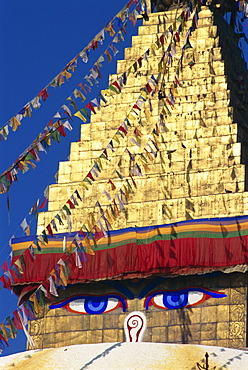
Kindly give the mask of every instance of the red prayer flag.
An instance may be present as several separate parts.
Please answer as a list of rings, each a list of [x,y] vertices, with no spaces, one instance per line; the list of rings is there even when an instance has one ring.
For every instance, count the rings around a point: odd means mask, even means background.
[[[136,189],[137,187],[137,186],[131,174],[130,176],[132,181],[134,186],[135,186]]]
[[[140,57],[137,61],[138,61],[139,67],[142,67],[142,59],[144,58]]]
[[[78,233],[81,235],[83,235],[85,237],[88,235],[86,233],[81,230],[83,229],[80,229]]]
[[[137,4],[138,2],[138,0],[129,0],[128,4],[127,2],[127,7],[130,8],[132,4]]]
[[[159,41],[160,41],[163,46],[165,42],[165,36],[163,35],[161,35],[159,39]]]
[[[50,224],[46,226],[46,228],[48,232],[48,234],[52,237],[53,237],[53,233],[51,225]]]
[[[44,199],[39,208],[39,209],[43,209],[46,205],[47,202],[47,198],[44,198]]]
[[[103,153],[107,158],[108,159],[107,149],[105,148],[103,152]]]
[[[97,241],[103,237],[104,235],[104,234],[100,228],[96,225],[95,225],[93,229],[95,233],[94,238],[95,241]]]
[[[10,279],[5,277],[3,274],[0,278],[0,280],[2,283],[4,288],[6,289],[10,289]]]
[[[175,33],[175,38],[178,43],[180,41],[180,37],[178,32]]]
[[[32,149],[28,152],[30,152],[36,161],[40,160],[39,159],[39,158],[34,150],[35,149]]]
[[[174,106],[173,102],[169,99],[167,97],[166,102],[170,104],[170,106],[174,107]]]
[[[70,199],[65,203],[68,203],[71,209],[75,208],[75,206]]]
[[[96,113],[96,112],[94,108],[94,107],[91,102],[85,105],[88,109],[90,109],[95,115]]]
[[[13,321],[14,326],[19,330],[23,330],[23,326],[22,324],[19,316],[17,311],[16,309],[13,313],[14,317],[12,321]]]
[[[62,126],[61,124],[57,129],[57,130],[61,135],[61,136],[65,137],[66,135],[64,128],[63,124]],[[66,111],[65,113],[67,113]]]
[[[34,262],[35,257],[31,252],[30,247],[26,249],[24,253],[23,252],[24,257],[29,258],[31,262]],[[24,259],[25,261],[25,258]]]
[[[127,130],[125,130],[123,126],[120,126],[118,130],[122,132],[126,135],[127,134]]]
[[[8,270],[9,269],[7,261],[5,261],[1,267],[4,272]]]
[[[116,187],[110,178],[108,181],[109,184],[111,184],[111,188],[113,191],[116,190]]]
[[[12,176],[10,172],[7,172],[6,175],[8,180],[10,184],[11,186],[13,181],[12,180]]]
[[[117,81],[115,81],[111,84],[114,85],[116,88],[117,86],[117,88],[121,93],[121,88]]]
[[[3,335],[0,334],[0,340],[4,342],[6,346],[9,346],[8,342],[6,340]]]
[[[86,177],[87,177],[93,181],[95,181],[95,180],[90,172],[89,172]]]
[[[146,86],[148,93],[151,93],[152,91],[152,89],[149,83],[147,83]]]
[[[42,89],[38,94],[38,97],[41,97],[43,101],[47,101],[46,100],[49,96],[49,95],[46,88]]]
[[[137,109],[141,111],[141,109],[136,103],[133,107],[133,109]]]

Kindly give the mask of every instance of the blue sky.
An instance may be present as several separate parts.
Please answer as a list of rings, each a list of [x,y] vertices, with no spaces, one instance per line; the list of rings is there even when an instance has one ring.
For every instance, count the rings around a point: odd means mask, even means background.
[[[47,0],[0,0],[0,82],[0,128],[12,117],[59,73],[73,57],[77,55],[126,3],[128,0],[97,0],[93,1],[79,0],[59,0],[55,1]],[[41,153],[39,162],[35,170],[31,169],[23,175],[18,173],[18,182],[13,184],[9,193],[10,201],[10,212],[8,216],[6,194],[0,194],[0,267],[9,256],[11,251],[8,242],[13,234],[17,237],[23,235],[22,229],[18,227],[38,198],[43,199],[43,192],[47,185],[55,182],[54,176],[58,169],[58,162],[66,160],[69,154],[70,142],[79,140],[80,125],[81,121],[75,117],[73,124],[73,131],[66,130],[67,137],[61,139],[61,144],[53,143],[48,154]],[[16,132],[10,132],[8,140],[0,142],[0,173],[6,170],[29,145],[41,131],[65,101],[65,100],[83,79],[110,41],[109,37],[100,49],[91,53],[89,63],[85,64],[79,59],[78,67],[72,78],[60,87],[48,90],[51,94],[47,101],[43,103],[40,109],[33,111],[32,117],[23,119],[22,124]],[[101,88],[108,87],[108,74],[116,72],[116,59],[123,57],[124,46],[131,46],[131,36],[137,33],[129,21],[128,32],[123,43],[116,46],[120,51],[111,63],[105,62],[101,70],[103,77],[99,87],[95,87],[92,91],[91,99],[97,96]],[[16,297],[3,288],[0,292],[0,323],[16,309]],[[18,332],[18,339],[8,341],[11,346],[2,353],[6,355],[25,350],[26,341],[23,333]],[[35,221],[31,226],[31,233],[35,234]],[[1,276],[4,271],[0,270]]]
[[[0,128],[12,117],[59,73],[93,38],[126,4],[128,0],[97,0],[93,1],[79,0],[59,0],[55,1],[45,0],[10,0],[6,1],[2,0],[0,4],[0,48],[1,52],[0,61]],[[41,153],[39,162],[35,170],[31,169],[23,175],[19,173],[17,182],[12,185],[9,193],[10,203],[10,213],[9,218],[6,204],[7,200],[6,194],[0,194],[0,267],[9,256],[11,251],[8,242],[13,233],[16,237],[23,235],[20,224],[38,198],[42,199],[43,192],[47,185],[55,182],[54,176],[58,169],[58,162],[66,160],[69,154],[70,142],[79,140],[80,126],[81,122],[76,116],[73,122],[73,131],[66,130],[68,136],[62,139],[60,144],[54,142],[48,154]],[[89,62],[86,64],[79,60],[77,69],[72,78],[66,83],[55,89],[50,88],[50,97],[44,102],[40,108],[34,111],[32,117],[23,118],[21,125],[16,132],[10,132],[8,140],[0,142],[0,173],[5,171],[30,144],[43,129],[72,92],[83,79],[98,58],[106,48],[111,40],[108,36],[103,46],[96,51],[91,52]],[[108,86],[108,73],[116,73],[116,60],[123,57],[124,45],[131,46],[131,35],[137,33],[129,21],[128,32],[123,43],[116,46],[120,51],[111,63],[105,62],[101,70],[103,77],[99,87],[93,87],[91,99],[98,95],[100,89]],[[16,297],[4,288],[0,292],[0,323],[16,309]],[[18,332],[18,338],[9,340],[10,347],[2,353],[6,355],[25,350],[25,339],[23,333]],[[31,225],[31,233],[35,234],[35,221]],[[0,270],[1,276],[4,271]]]

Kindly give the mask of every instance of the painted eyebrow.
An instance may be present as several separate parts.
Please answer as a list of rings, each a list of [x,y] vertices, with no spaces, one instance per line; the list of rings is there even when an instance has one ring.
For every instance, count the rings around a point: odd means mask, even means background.
[[[108,281],[103,283],[109,285],[115,289],[120,293],[124,294],[126,296],[130,299],[134,299],[135,298],[134,295],[130,289],[125,286],[120,282],[114,281]]]
[[[158,277],[154,279],[148,284],[143,288],[138,297],[138,299],[142,299],[143,298],[153,289],[158,285],[166,279],[162,277]]]

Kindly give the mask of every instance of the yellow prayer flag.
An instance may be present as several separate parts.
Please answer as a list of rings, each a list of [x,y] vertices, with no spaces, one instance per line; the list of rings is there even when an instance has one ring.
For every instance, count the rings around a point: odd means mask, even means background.
[[[42,312],[42,308],[39,304],[35,293],[34,294],[33,293],[29,299],[29,300],[33,302],[34,306],[34,309],[37,315],[38,314],[41,312]]]
[[[8,328],[10,330],[9,335],[10,338],[15,339],[16,337],[15,331],[14,333],[13,330],[11,326],[9,325],[5,325],[5,328]]]
[[[96,254],[95,253],[92,248],[90,243],[90,239],[89,241],[88,237],[85,237],[82,243],[85,248],[86,252],[87,253],[92,255]]]
[[[63,71],[62,75],[64,75],[65,76],[67,80],[72,76],[72,74],[66,70],[64,71]]]
[[[8,341],[8,336],[7,331],[3,323],[0,323],[0,329],[2,330],[2,334],[5,340]]]
[[[23,273],[22,265],[20,259],[18,259],[13,263],[18,267],[18,271],[19,269],[20,274],[24,274]]]
[[[65,287],[66,285],[67,287],[67,280],[64,273],[63,266],[61,266],[60,271],[60,278],[62,281]]]
[[[21,123],[15,116],[10,119],[11,126],[13,131],[16,131],[17,130],[19,125],[21,125]]]
[[[119,145],[120,143],[120,141],[117,135],[115,134],[112,139],[113,140],[117,142]]]
[[[79,111],[75,113],[74,116],[76,116],[81,119],[85,124],[87,121],[86,117],[82,115],[83,114]]]
[[[43,247],[44,246],[47,244],[43,241],[45,240],[43,238],[40,234],[37,238]]]
[[[85,249],[87,254],[95,255],[95,253],[91,247],[90,245],[87,245]]]
[[[29,235],[30,237],[30,227],[28,224],[28,226],[24,231],[28,237]]]
[[[68,248],[67,246],[66,252],[68,253],[72,253],[72,244],[71,242]]]
[[[32,161],[28,160],[25,161],[25,162],[30,164],[34,170],[36,167],[36,166]]]
[[[127,199],[128,201],[129,199],[129,195],[127,187],[124,185],[123,184],[124,193]]]
[[[47,144],[50,145],[51,145],[51,136],[50,138],[51,134],[50,133],[48,134],[47,135],[45,138]]]
[[[136,114],[132,109],[127,116],[128,119],[131,120],[136,120],[138,116]]]
[[[148,172],[149,168],[148,164],[143,162],[142,161],[142,165],[144,172]],[[139,158],[140,160],[142,159],[140,158]]]
[[[27,104],[25,107],[24,117],[31,117],[32,116],[32,112],[31,109],[30,104]]]
[[[147,99],[148,95],[148,93],[144,90],[142,90],[140,94],[140,96],[141,96],[145,99]]]
[[[151,113],[150,113],[149,109],[145,108],[144,110],[146,119],[149,123],[151,117]]]
[[[79,184],[81,185],[87,190],[89,190],[89,188],[85,182],[83,181]]]
[[[111,215],[108,209],[106,209],[105,214],[105,215],[107,219],[110,224],[114,222],[115,220],[112,215],[112,213]]]
[[[89,215],[89,219],[91,223],[92,227],[91,225],[90,231],[96,223],[95,216],[94,218],[94,213],[91,212]]]

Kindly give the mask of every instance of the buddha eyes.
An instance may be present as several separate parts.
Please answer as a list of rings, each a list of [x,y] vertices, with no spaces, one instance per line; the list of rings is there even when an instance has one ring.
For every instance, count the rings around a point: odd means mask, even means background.
[[[49,308],[51,309],[63,307],[64,308],[71,312],[82,314],[100,314],[109,312],[121,307],[123,312],[125,312],[127,308],[127,303],[125,299],[121,295],[113,294],[96,296],[92,295],[78,295],[70,298],[59,303],[50,305]]]
[[[151,294],[145,299],[144,306],[147,311],[149,306],[153,306],[164,309],[174,309],[185,308],[197,305],[212,297],[217,298],[222,298],[226,296],[226,294],[219,292],[221,293],[215,291],[198,287],[193,287],[174,291],[158,291]]]
[[[177,309],[191,307],[199,304],[212,297],[215,298],[221,298],[226,297],[226,294],[208,289],[197,287],[191,287],[183,289],[171,291],[167,290],[156,291],[148,295],[145,300],[144,306],[147,311],[151,305],[161,309]],[[99,296],[93,295],[77,295],[58,303],[49,305],[50,309],[60,308],[62,307],[68,310],[68,311],[80,314],[98,314],[107,313],[121,307],[124,313],[127,309],[127,301],[122,295],[116,294],[108,294]]]

